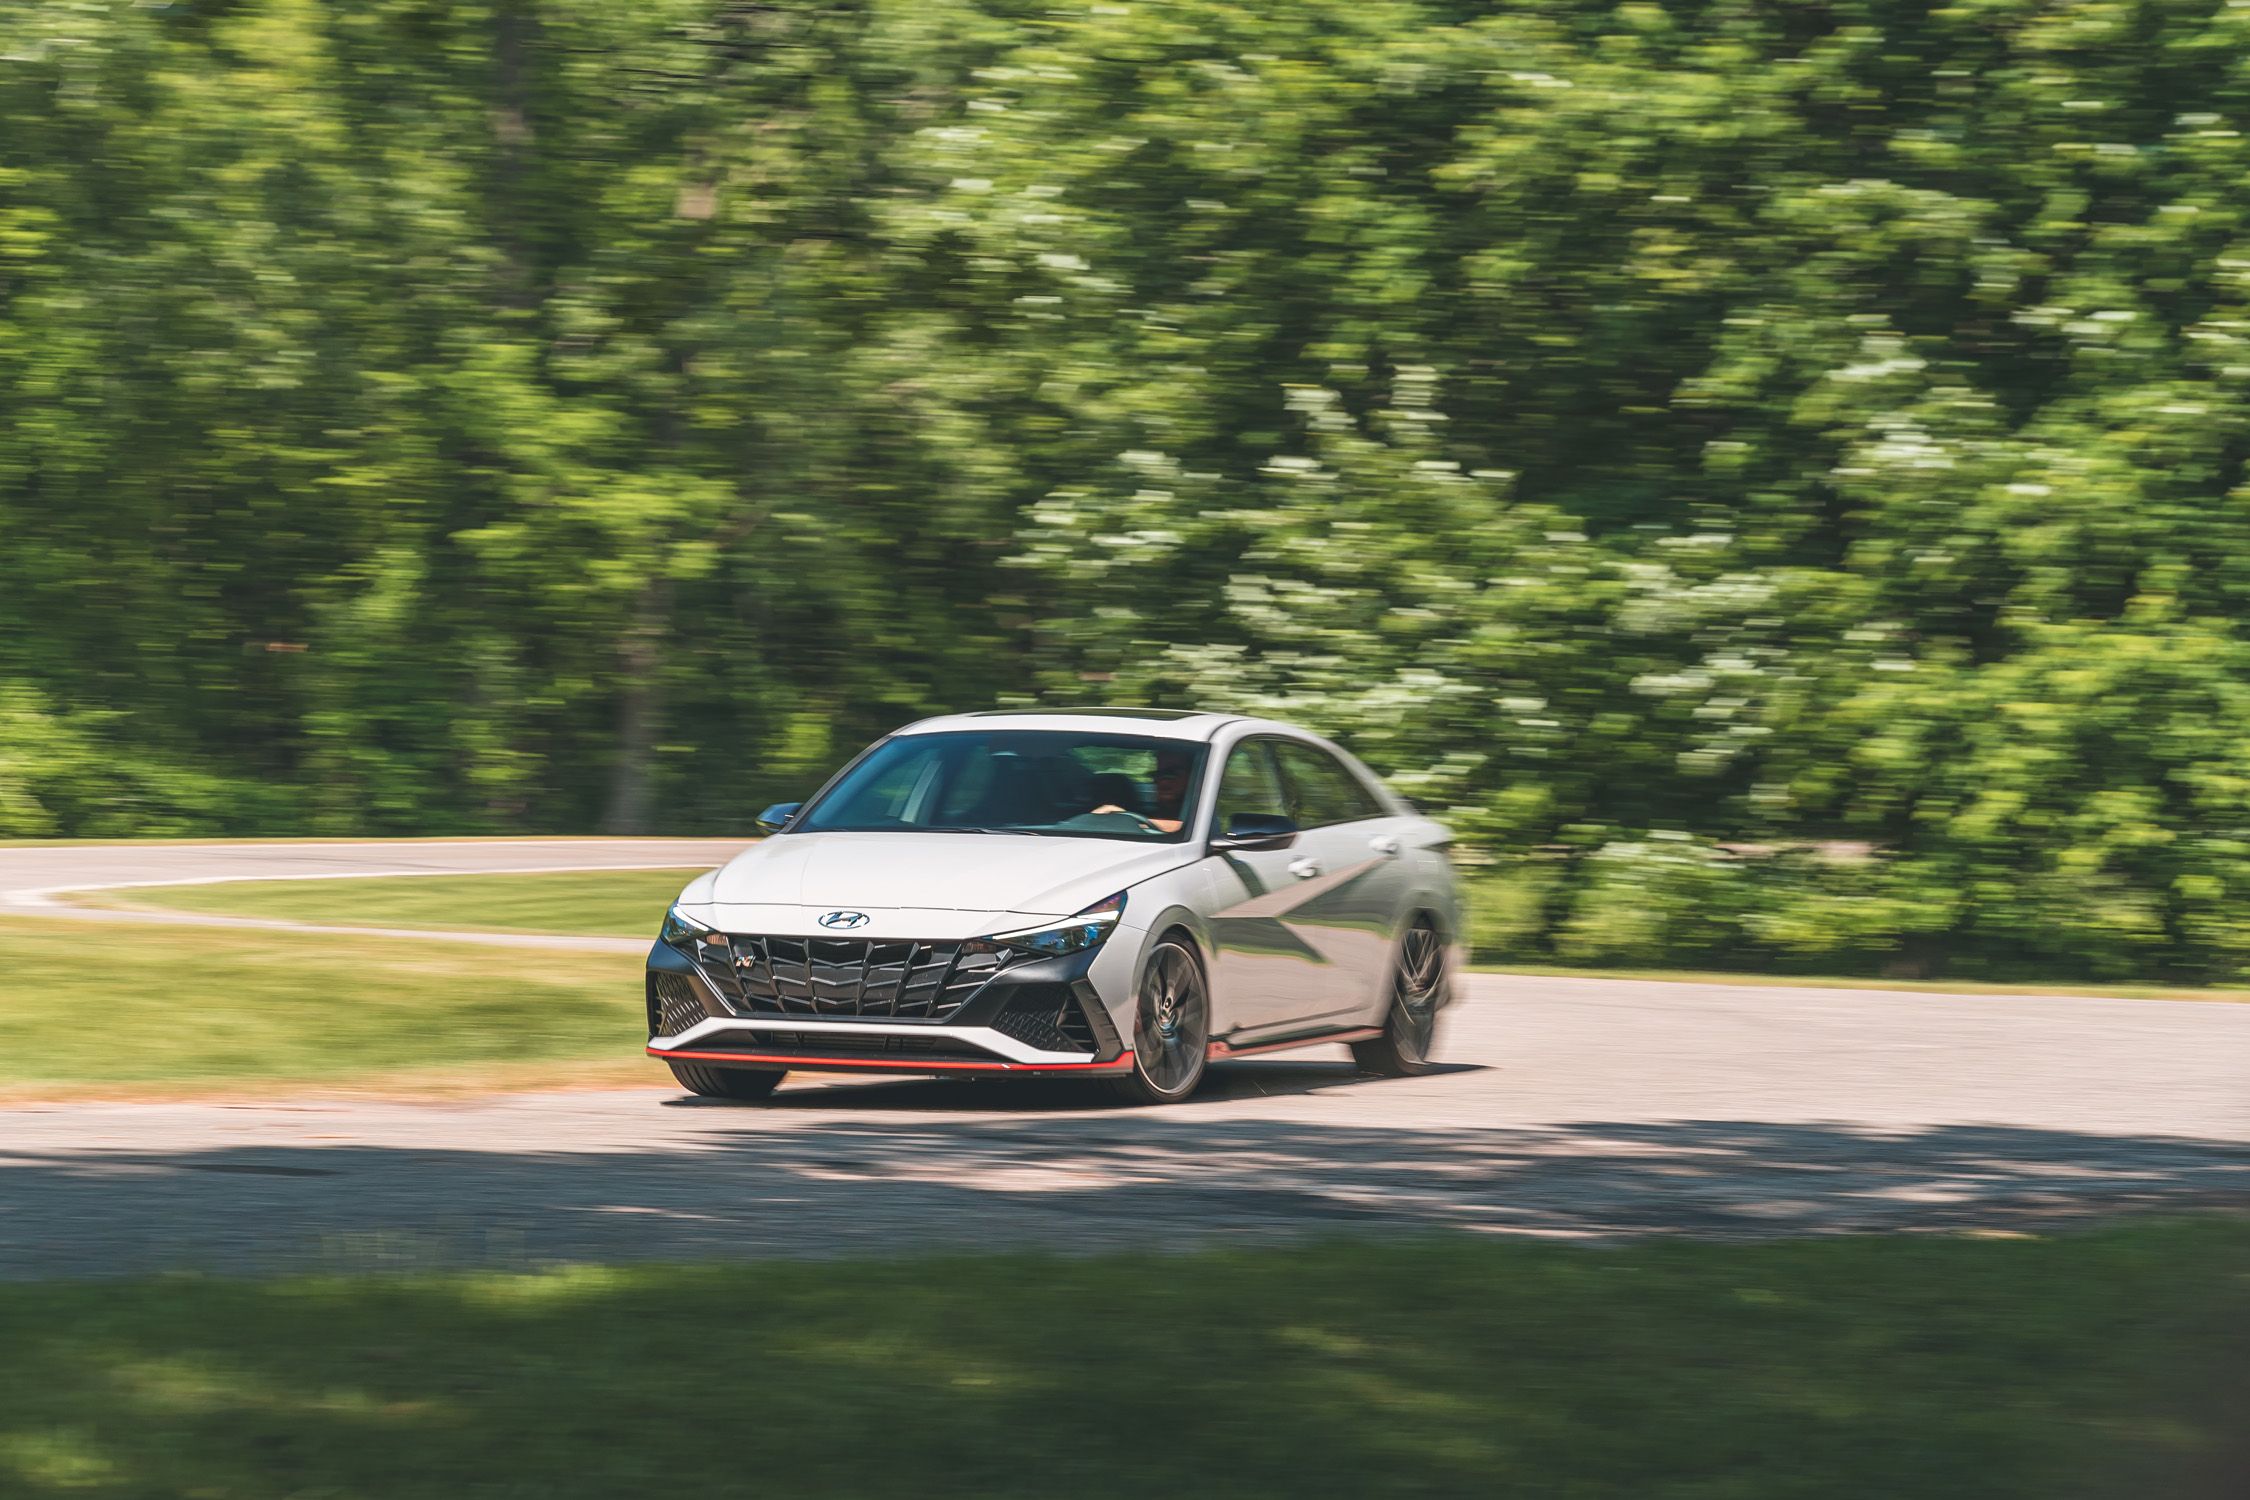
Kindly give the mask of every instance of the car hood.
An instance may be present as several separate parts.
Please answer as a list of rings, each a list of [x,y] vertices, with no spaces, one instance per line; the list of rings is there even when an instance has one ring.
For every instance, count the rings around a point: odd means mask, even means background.
[[[781,835],[762,841],[734,859],[712,876],[708,900],[717,903],[843,908],[873,913],[885,908],[1068,915],[1131,885],[1194,862],[1201,850],[1187,844],[1144,845],[1121,840],[1005,834],[825,832]]]

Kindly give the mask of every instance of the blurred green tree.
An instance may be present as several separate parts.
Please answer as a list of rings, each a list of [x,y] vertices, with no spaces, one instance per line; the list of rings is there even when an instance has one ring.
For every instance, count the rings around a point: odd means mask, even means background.
[[[1494,856],[1535,862],[1519,942],[1573,958],[2212,977],[2242,973],[2250,940],[2245,616],[2250,614],[2249,10],[2211,0],[1644,4],[1169,0],[1064,13],[997,0],[819,6],[572,0],[243,0],[229,5],[13,7],[0,27],[0,833],[733,827],[898,718],[997,699],[1195,703],[1284,714],[1340,735]]]

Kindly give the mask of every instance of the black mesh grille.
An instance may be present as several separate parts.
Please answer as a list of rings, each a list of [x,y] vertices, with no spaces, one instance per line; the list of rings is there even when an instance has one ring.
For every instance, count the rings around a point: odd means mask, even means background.
[[[735,1014],[747,1015],[799,1015],[824,1018],[913,1019],[942,1020],[952,1015],[977,988],[1019,954],[981,944],[743,935],[728,935],[722,941],[697,944],[699,965]]]
[[[1048,1052],[1094,1053],[1098,1047],[1094,1030],[1071,988],[1061,984],[1033,984],[1021,986],[992,1022],[994,1028],[1025,1044]]]
[[[676,1035],[709,1018],[709,1011],[694,985],[685,975],[659,971],[651,975],[651,1014],[652,1034],[669,1036]]]

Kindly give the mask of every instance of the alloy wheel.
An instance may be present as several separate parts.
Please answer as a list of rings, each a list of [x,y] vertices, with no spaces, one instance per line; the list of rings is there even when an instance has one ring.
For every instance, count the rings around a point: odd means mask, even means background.
[[[1208,1001],[1202,974],[1194,959],[1177,944],[1165,943],[1153,954],[1143,981],[1135,1028],[1136,1066],[1154,1092],[1168,1096],[1182,1095],[1194,1086],[1203,1069],[1209,1037]]]
[[[1445,975],[1445,947],[1435,930],[1419,923],[1406,934],[1393,987],[1391,1035],[1402,1062],[1415,1066],[1427,1061],[1434,1035],[1438,1010],[1443,998]]]

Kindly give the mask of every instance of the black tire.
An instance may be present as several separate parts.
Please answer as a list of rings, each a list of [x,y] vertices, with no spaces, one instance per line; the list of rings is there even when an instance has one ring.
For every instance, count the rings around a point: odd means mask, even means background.
[[[668,1066],[681,1086],[700,1096],[745,1101],[764,1100],[772,1094],[785,1076],[784,1070],[710,1066],[696,1063],[668,1060]]]
[[[1351,1045],[1354,1061],[1362,1071],[1388,1077],[1415,1076],[1432,1072],[1431,1056],[1438,1014],[1448,998],[1447,948],[1442,938],[1426,919],[1418,919],[1402,937],[1381,1036]]]
[[[1210,1030],[1209,991],[1202,964],[1191,946],[1168,938],[1152,949],[1144,969],[1136,1004],[1133,1039],[1134,1065],[1132,1071],[1108,1082],[1121,1101],[1139,1105],[1169,1104],[1189,1098],[1202,1081],[1206,1067]]]

